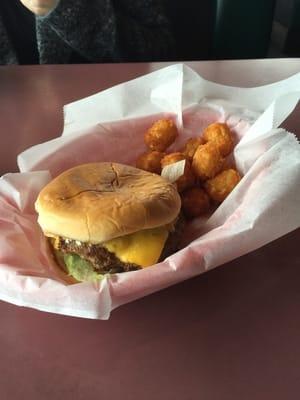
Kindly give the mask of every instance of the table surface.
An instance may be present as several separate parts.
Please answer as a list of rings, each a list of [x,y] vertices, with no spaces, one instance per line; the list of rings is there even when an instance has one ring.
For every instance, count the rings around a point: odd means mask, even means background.
[[[258,250],[207,273],[114,310],[109,321],[86,320],[45,313],[0,302],[0,399],[55,399],[141,399],[269,400],[295,400],[300,394],[300,285],[299,229]],[[129,79],[137,77],[169,64],[145,64],[0,67],[0,117],[1,123],[0,146],[0,174],[17,171],[16,155],[30,146],[58,136],[63,128],[63,105]],[[187,63],[207,79],[229,85],[249,87],[275,82],[300,71],[300,59],[191,62]],[[300,136],[300,107],[284,122],[283,126]]]

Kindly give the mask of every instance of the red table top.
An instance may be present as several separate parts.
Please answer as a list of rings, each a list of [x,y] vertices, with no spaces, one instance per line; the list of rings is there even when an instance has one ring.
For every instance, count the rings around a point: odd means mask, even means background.
[[[135,399],[146,400],[150,399],[261,400],[295,400],[300,394],[300,288],[299,229],[260,249],[205,274],[124,306],[114,311],[108,321],[95,321],[49,314],[0,302],[0,399],[55,399]],[[16,155],[30,146],[58,136],[63,128],[62,106],[126,80],[131,79],[168,64],[136,64],[10,67],[0,67],[0,118],[1,124],[0,147],[0,173],[17,171]],[[206,78],[220,83],[237,86],[255,86],[280,80],[300,71],[300,59],[194,62],[188,64]],[[300,115],[298,108],[282,125],[300,136]]]

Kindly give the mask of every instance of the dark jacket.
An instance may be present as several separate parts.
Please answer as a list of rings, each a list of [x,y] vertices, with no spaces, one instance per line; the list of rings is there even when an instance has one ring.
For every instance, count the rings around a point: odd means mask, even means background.
[[[174,45],[167,20],[163,13],[159,0],[61,0],[57,7],[45,17],[36,17],[36,32],[40,64],[52,64],[69,63],[74,53],[76,53],[88,62],[150,61],[169,60],[173,58],[174,52]],[[18,64],[18,59],[2,20],[0,16],[0,64]]]

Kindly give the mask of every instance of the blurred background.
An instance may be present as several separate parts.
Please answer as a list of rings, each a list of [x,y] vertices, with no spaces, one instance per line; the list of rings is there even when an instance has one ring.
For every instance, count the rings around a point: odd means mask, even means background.
[[[171,0],[163,0],[175,34],[177,45],[177,60],[231,59],[243,59],[277,57],[300,57],[300,0],[181,0],[177,1]]]

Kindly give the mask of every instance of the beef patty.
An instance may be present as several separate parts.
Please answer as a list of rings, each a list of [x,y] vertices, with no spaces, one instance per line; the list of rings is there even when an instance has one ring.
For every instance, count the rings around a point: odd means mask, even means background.
[[[126,272],[141,269],[141,266],[136,264],[123,262],[113,253],[109,251],[100,244],[93,244],[65,238],[61,237],[57,237],[53,238],[49,238],[50,246],[60,253],[71,253],[76,254],[81,257],[81,258],[90,262],[96,272],[100,274]],[[169,234],[159,261],[161,261],[178,250],[180,240],[185,223],[184,218],[180,215],[173,229]]]

